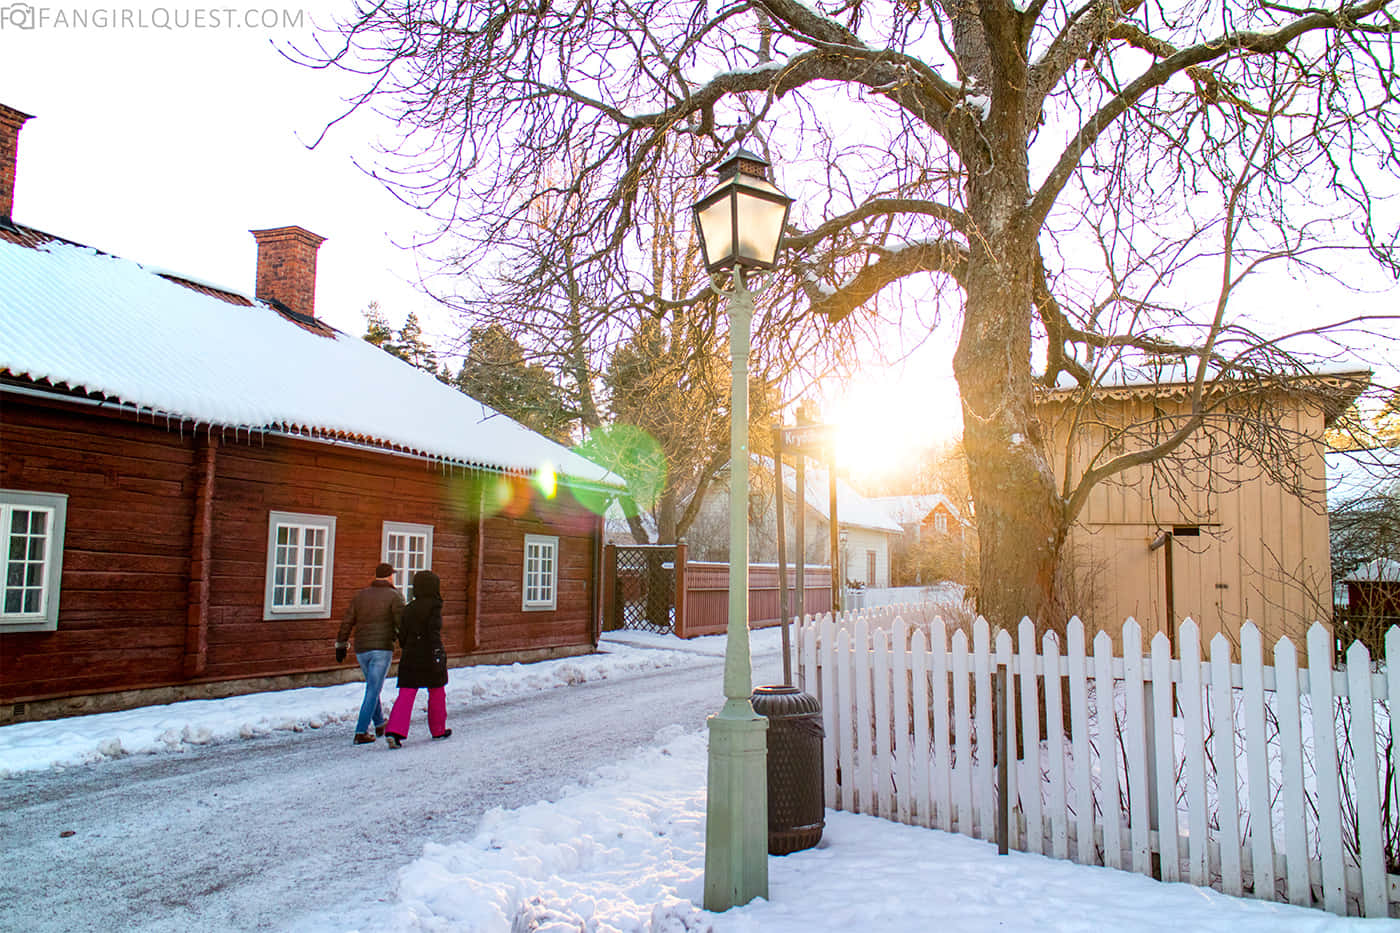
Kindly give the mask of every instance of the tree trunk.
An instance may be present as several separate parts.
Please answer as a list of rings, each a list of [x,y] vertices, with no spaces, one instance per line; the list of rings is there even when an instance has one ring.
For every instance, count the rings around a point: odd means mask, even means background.
[[[1030,292],[1028,284],[996,273],[994,264],[989,263],[969,276],[964,328],[953,362],[962,400],[965,449],[981,547],[979,610],[993,624],[1013,630],[1023,616],[1030,616],[1039,631],[1063,625],[1054,608],[1054,578],[1063,535],[1059,518],[1063,512],[1033,406],[1030,364]]]
[[[1022,617],[1031,617],[1039,631],[1064,628],[1055,603],[1056,568],[1064,535],[1063,508],[1034,407],[1031,352],[1036,232],[1024,219],[1029,190],[1024,103],[1024,56],[1006,29],[991,31],[987,82],[993,102],[986,115],[987,133],[969,119],[959,148],[966,166],[969,257],[963,286],[965,294],[964,323],[953,363],[962,401],[965,448],[981,546],[979,610],[993,625],[1014,630]]]
[[[677,491],[670,486],[669,476],[668,481],[658,500],[655,513],[657,529],[657,544],[673,544],[678,541],[677,532]]]

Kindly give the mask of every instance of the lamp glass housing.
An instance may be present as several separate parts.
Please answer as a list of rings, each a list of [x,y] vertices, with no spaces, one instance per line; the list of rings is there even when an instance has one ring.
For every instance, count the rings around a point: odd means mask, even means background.
[[[767,180],[752,174],[736,170],[719,180],[715,187],[697,202],[694,208],[707,270],[713,272],[738,266],[763,269],[774,269],[783,231],[792,199]],[[736,160],[732,159],[720,167],[722,172]]]

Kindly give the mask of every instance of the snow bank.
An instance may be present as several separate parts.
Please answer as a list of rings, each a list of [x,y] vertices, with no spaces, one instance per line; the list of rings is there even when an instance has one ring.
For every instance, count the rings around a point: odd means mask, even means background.
[[[1380,925],[1377,921],[1345,920],[1314,910],[1236,898],[1182,884],[1161,884],[1143,876],[1015,852],[999,858],[993,845],[960,836],[829,810],[825,838],[818,848],[769,861],[770,897],[718,915],[702,911],[706,751],[704,734],[667,730],[658,736],[657,745],[602,771],[588,786],[568,788],[559,801],[488,814],[470,841],[426,845],[422,858],[400,870],[388,928],[397,931],[472,931],[476,933],[684,933],[803,933],[858,930],[918,933],[934,930],[1147,931],[1216,930],[1234,933],[1347,930]]]

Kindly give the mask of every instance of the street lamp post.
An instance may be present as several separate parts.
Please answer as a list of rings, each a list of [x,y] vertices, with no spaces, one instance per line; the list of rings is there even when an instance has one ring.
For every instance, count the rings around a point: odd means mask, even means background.
[[[748,626],[748,363],[754,295],[745,272],[773,269],[791,199],[766,179],[767,161],[742,148],[717,167],[718,184],[693,206],[707,270],[712,277],[712,287],[729,302],[732,373],[729,506],[730,512],[729,592],[723,708],[709,718],[709,746],[704,902],[706,910],[723,911],[767,895],[768,816],[766,758],[767,719],[755,713],[750,700],[752,681]],[[730,272],[731,287],[725,291],[715,277]]]

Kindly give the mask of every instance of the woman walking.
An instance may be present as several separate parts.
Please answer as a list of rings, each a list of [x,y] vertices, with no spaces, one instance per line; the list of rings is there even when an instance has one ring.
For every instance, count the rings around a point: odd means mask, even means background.
[[[413,599],[403,611],[399,634],[402,650],[398,674],[398,693],[386,727],[386,741],[392,749],[399,749],[409,732],[413,706],[419,688],[428,689],[428,727],[433,739],[447,739],[453,731],[446,727],[445,685],[448,681],[446,655],[441,638],[443,602],[440,593],[440,580],[436,574],[426,570],[417,572],[413,578]]]

